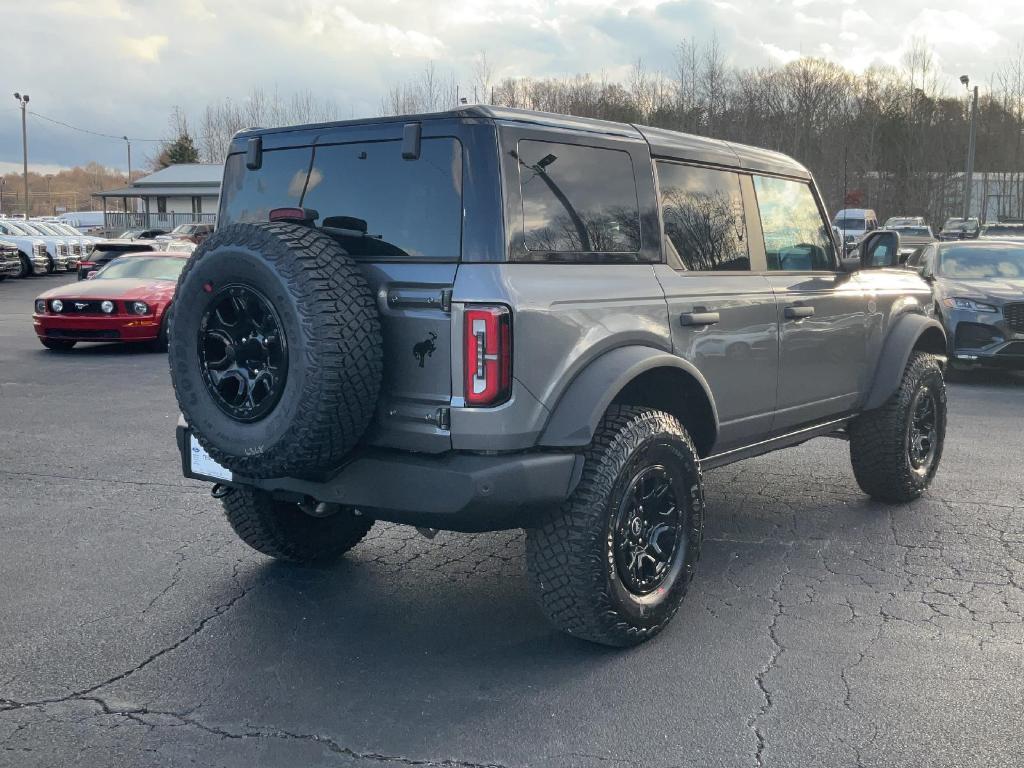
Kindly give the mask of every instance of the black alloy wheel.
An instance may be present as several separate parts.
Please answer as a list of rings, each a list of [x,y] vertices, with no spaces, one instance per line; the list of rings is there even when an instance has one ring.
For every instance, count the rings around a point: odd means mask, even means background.
[[[219,408],[234,420],[241,422],[255,422],[269,414],[280,399],[287,383],[288,347],[280,317],[266,297],[252,287],[240,284],[231,284],[220,289],[208,304],[199,324],[198,345],[202,376],[208,391]]]
[[[626,493],[621,500],[613,528],[612,544],[617,572],[624,586],[634,595],[641,596],[649,594],[662,585],[669,574],[674,555],[681,546],[685,547],[686,534],[684,516],[676,497],[671,475],[663,464],[646,467],[633,477]]]
[[[911,416],[908,422],[907,448],[911,466],[920,473],[927,473],[934,458],[937,441],[938,417],[935,396],[927,386],[921,386],[915,394],[911,404]]]

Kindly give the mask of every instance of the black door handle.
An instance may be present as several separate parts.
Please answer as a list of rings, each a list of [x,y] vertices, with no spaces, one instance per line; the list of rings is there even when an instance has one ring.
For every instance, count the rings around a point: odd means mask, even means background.
[[[721,320],[718,312],[700,311],[701,312],[682,313],[680,316],[680,324],[683,326],[692,326],[709,325],[717,323]]]
[[[790,319],[801,319],[813,316],[815,312],[814,306],[792,305],[785,307],[784,314],[785,318]]]

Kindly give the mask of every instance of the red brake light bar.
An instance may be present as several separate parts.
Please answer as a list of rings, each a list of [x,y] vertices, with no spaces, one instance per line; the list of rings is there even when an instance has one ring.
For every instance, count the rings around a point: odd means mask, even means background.
[[[464,345],[465,401],[468,406],[493,406],[505,402],[511,395],[511,315],[508,307],[496,306],[473,306],[466,309],[464,316]]]

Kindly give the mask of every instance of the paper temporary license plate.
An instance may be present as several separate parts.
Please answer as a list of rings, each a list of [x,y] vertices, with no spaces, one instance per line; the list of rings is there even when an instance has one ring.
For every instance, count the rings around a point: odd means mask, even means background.
[[[233,480],[231,471],[222,466],[211,458],[205,449],[199,443],[195,435],[190,434],[190,468],[194,474],[216,479],[229,481]]]

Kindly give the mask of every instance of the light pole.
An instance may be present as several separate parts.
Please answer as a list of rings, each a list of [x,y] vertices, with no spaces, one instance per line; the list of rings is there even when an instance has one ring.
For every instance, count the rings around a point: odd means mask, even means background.
[[[53,208],[53,200],[51,188],[51,182],[54,174],[48,174],[45,176],[47,184],[47,192],[48,206],[50,209],[51,216],[54,213]]]
[[[964,202],[963,217],[965,221],[970,217],[970,211],[976,142],[976,123],[978,103],[978,88],[976,84],[973,88],[973,94],[971,106],[968,151],[966,165],[964,188]],[[959,80],[971,94],[968,75],[962,75]]]
[[[131,159],[131,148],[130,141],[126,135],[121,138],[126,142],[127,148],[128,176],[128,183],[130,186],[132,182]]]
[[[23,145],[23,177],[25,200],[24,204],[26,220],[30,218],[29,183],[28,180],[27,146],[26,107],[30,100],[29,94],[21,94],[15,91],[14,97],[18,102],[21,110],[21,114]]]
[[[0,177],[0,216],[3,212],[3,193],[6,182],[6,178]]]

